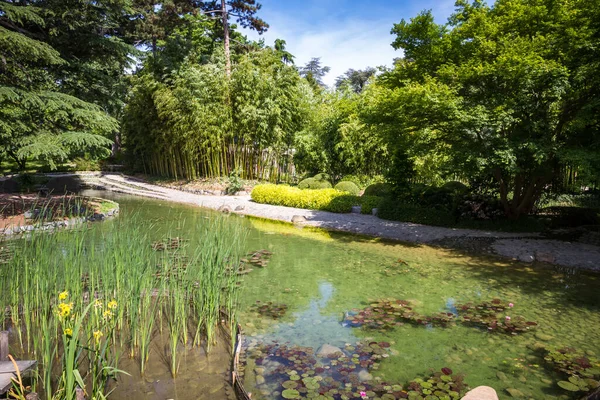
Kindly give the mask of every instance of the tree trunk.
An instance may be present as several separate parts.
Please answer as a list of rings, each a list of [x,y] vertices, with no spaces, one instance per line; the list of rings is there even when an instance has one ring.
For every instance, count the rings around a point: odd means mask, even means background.
[[[115,131],[114,141],[111,149],[111,153],[112,157],[116,157],[120,151],[121,149],[121,136],[120,131]]]
[[[500,199],[507,217],[511,219],[518,219],[520,216],[529,214],[533,209],[536,203],[539,199],[548,180],[548,176],[535,176],[527,177],[522,174],[517,174],[512,180],[514,182],[511,190],[511,179],[504,176],[499,168],[494,169],[494,176],[499,183]],[[511,200],[508,199],[508,195],[511,191],[513,196]]]
[[[231,74],[230,47],[229,29],[228,22],[228,14],[226,6],[226,0],[221,0],[221,9],[223,25],[224,35],[225,64],[226,76],[229,78]]]

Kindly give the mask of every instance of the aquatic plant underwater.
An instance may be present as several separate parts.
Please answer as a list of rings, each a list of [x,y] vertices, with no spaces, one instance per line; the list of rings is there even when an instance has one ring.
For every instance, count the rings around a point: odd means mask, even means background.
[[[153,223],[136,218],[126,221],[113,220],[101,229],[62,230],[52,233],[33,233],[18,242],[3,242],[3,266],[0,278],[0,298],[5,308],[4,328],[11,329],[11,349],[21,357],[39,360],[39,379],[33,379],[31,390],[41,393],[45,399],[74,399],[77,387],[85,391],[86,398],[103,399],[111,392],[109,382],[118,374],[127,372],[118,370],[119,360],[124,357],[135,358],[143,375],[147,364],[152,341],[160,337],[170,344],[162,356],[168,360],[172,377],[176,376],[187,345],[202,346],[208,350],[217,341],[218,327],[224,320],[234,325],[238,284],[234,266],[238,267],[244,235],[243,230],[215,216],[194,227],[195,236],[184,239],[177,237],[157,238]],[[180,226],[172,226],[168,230],[175,231]]]

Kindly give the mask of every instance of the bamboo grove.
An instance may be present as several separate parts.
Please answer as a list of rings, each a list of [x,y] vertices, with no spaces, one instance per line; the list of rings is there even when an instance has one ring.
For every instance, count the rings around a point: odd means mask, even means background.
[[[136,163],[136,168],[149,174],[189,179],[224,176],[236,170],[244,179],[283,180],[293,171],[291,159],[295,133],[302,130],[308,117],[312,95],[311,89],[294,68],[283,63],[275,51],[268,48],[246,54],[234,64],[230,79],[225,78],[224,63],[217,56],[203,64],[187,62],[160,82],[148,73],[134,78],[134,84],[124,119],[125,144]]]

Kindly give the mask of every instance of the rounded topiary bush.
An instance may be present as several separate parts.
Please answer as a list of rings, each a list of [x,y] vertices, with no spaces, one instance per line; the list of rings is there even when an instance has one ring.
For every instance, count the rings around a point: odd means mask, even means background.
[[[299,182],[298,187],[300,189],[323,189],[332,188],[332,185],[327,181],[317,180],[313,178],[308,178]]]
[[[392,192],[392,187],[390,184],[384,183],[377,183],[371,185],[366,188],[363,195],[368,196],[375,196],[384,197],[389,196]]]
[[[328,174],[324,173],[320,173],[316,175],[312,178],[318,181],[322,181],[331,182],[331,176]]]
[[[346,181],[342,181],[337,184],[336,184],[334,188],[340,191],[347,192],[353,195],[358,195],[360,191],[359,187],[354,183],[352,182]]]

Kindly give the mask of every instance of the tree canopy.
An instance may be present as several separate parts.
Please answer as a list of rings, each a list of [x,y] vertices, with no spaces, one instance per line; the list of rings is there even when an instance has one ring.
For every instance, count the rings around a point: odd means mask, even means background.
[[[540,0],[499,0],[491,7],[480,1],[468,2],[460,0],[454,13],[445,25],[436,25],[430,11],[425,11],[409,21],[403,20],[394,26],[392,33],[396,35],[393,46],[404,51],[404,58],[397,62],[395,68],[382,76],[378,86],[368,94],[369,104],[366,118],[381,129],[391,147],[403,148],[413,156],[435,153],[447,155],[448,168],[460,171],[464,177],[498,192],[507,214],[513,217],[529,212],[542,193],[552,187],[561,165],[572,162],[598,163],[600,97],[598,97],[597,54],[600,37],[598,29],[598,1],[559,2]]]

